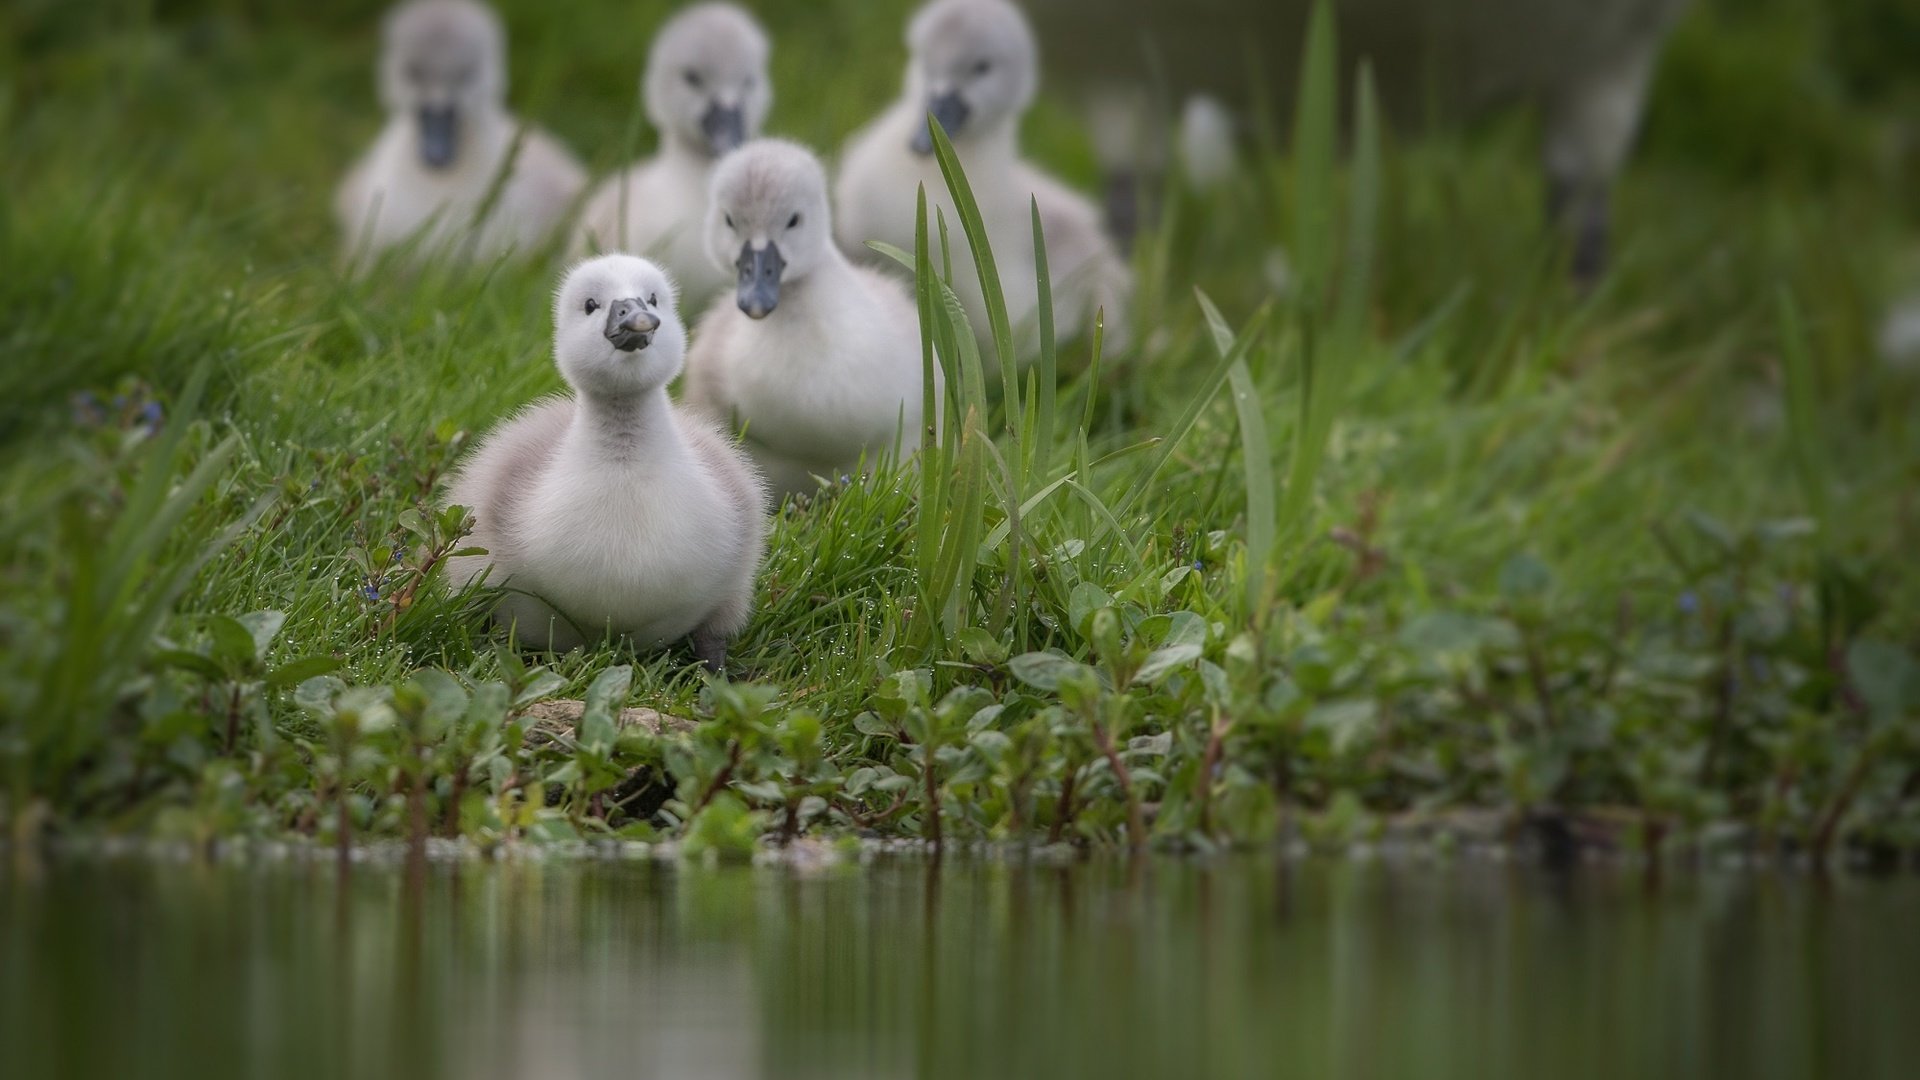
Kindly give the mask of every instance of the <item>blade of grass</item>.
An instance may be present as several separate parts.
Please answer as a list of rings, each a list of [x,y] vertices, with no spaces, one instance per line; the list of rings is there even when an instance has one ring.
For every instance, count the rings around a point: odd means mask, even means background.
[[[1153,456],[1141,473],[1128,479],[1128,490],[1120,500],[1114,516],[1124,519],[1139,499],[1149,490],[1154,479],[1226,381],[1234,365],[1243,362],[1268,315],[1269,307],[1264,304],[1255,314],[1227,354],[1221,358],[1201,381],[1197,390],[1173,425],[1165,432]]]
[[[1259,392],[1244,357],[1230,367],[1228,376],[1241,433],[1247,526],[1247,577],[1244,596],[1245,616],[1257,624],[1264,621],[1265,597],[1269,579],[1268,566],[1276,544],[1276,491],[1271,448]],[[1215,349],[1223,358],[1233,352],[1235,336],[1212,300],[1197,287],[1195,293],[1212,333]]]
[[[971,251],[985,304],[989,331],[999,362],[1007,430],[1014,443],[1014,459],[1024,461],[1020,443],[1019,419],[1021,415],[1020,395],[1017,375],[1018,363],[1003,291],[982,215],[966,175],[944,130],[929,117],[935,155]]]
[[[1035,258],[1039,341],[1036,381],[1033,429],[1029,433],[1030,460],[1028,475],[1038,477],[1047,475],[1050,454],[1055,434],[1055,418],[1057,371],[1055,328],[1049,266],[1041,219],[1036,199],[1029,198]]]

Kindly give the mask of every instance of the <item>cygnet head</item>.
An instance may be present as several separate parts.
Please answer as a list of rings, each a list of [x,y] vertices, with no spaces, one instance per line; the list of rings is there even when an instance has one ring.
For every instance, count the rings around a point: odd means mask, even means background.
[[[909,25],[907,42],[911,55],[906,83],[908,95],[921,101],[954,142],[995,131],[1016,120],[1033,98],[1037,83],[1037,45],[1024,13],[1008,0],[935,0],[918,12]],[[927,127],[918,124],[910,145],[917,153],[932,153],[932,139]]]
[[[754,319],[764,318],[778,306],[782,283],[800,281],[824,260],[834,257],[826,175],[818,159],[803,146],[786,140],[764,139],[750,143],[720,161],[711,180],[707,229],[709,253],[718,266],[733,266],[738,272],[737,303],[741,310]]]
[[[700,3],[686,9],[665,23],[654,39],[641,85],[647,116],[663,136],[717,157],[758,135],[771,103],[771,87],[767,72],[770,44],[764,31],[746,10],[729,3]]]
[[[504,31],[494,11],[475,0],[409,0],[390,12],[384,23],[379,82],[381,100],[390,113],[413,118],[422,162],[435,169],[450,167],[458,156],[463,130],[500,109],[504,101],[506,78]]]
[[[623,253],[593,257],[574,266],[564,277],[556,293],[554,316],[554,350],[556,364],[565,380],[582,396],[626,398],[664,388],[681,370],[685,353],[685,332],[677,313],[677,290],[666,272],[650,261]]]

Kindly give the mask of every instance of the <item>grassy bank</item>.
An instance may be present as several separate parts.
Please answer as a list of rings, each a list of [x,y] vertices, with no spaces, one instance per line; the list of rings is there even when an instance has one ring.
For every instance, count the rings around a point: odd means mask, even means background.
[[[1620,191],[1617,270],[1593,296],[1574,295],[1541,228],[1529,120],[1505,115],[1419,142],[1368,129],[1362,107],[1336,163],[1331,97],[1364,93],[1323,71],[1292,122],[1209,196],[1173,190],[1137,251],[1136,354],[1094,360],[1083,336],[1015,393],[977,390],[931,274],[920,277],[928,328],[954,357],[953,418],[924,471],[834,485],[780,512],[754,624],[736,646],[730,684],[708,685],[685,653],[515,656],[435,574],[453,539],[431,509],[439,481],[473,435],[558,382],[546,352],[553,262],[342,280],[326,206],[336,175],[374,129],[372,10],[274,16],[218,4],[143,19],[24,6],[10,12],[0,296],[0,688],[10,827],[147,831],[181,837],[463,834],[481,841],[664,833],[727,849],[792,830],[1182,844],[1263,843],[1292,826],[1338,841],[1384,815],[1468,807],[1596,821],[1620,842],[1738,833],[1779,845],[1910,850],[1920,842],[1916,375],[1874,357],[1874,324],[1912,268],[1911,162],[1891,151],[1911,85],[1832,86],[1828,38],[1804,33],[1813,6],[1775,3],[1738,18],[1710,5],[1689,18],[1657,89],[1647,151]],[[513,18],[513,103],[606,169],[645,149],[632,91],[651,12],[632,37],[571,33],[596,7],[569,1]],[[814,13],[765,13],[776,40],[774,130],[831,149],[895,90],[900,12],[841,2]],[[1027,129],[1034,154],[1090,187],[1085,146],[1068,111],[1045,101]],[[616,721],[625,704],[701,720],[695,732],[661,735]],[[576,729],[534,725],[523,706],[553,696],[587,699]],[[1792,99],[1792,120],[1768,128],[1749,103]],[[989,326],[977,384],[1001,370]]]

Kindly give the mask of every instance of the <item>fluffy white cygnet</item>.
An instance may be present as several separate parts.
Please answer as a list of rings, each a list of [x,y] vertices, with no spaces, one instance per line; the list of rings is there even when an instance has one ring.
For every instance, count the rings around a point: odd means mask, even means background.
[[[585,187],[586,173],[565,148],[546,132],[523,125],[505,109],[506,70],[504,33],[495,12],[474,0],[409,0],[391,11],[384,22],[378,85],[390,119],[370,149],[349,173],[338,192],[335,207],[349,264],[362,263],[380,251],[417,238],[419,259],[454,256],[486,259],[539,246],[559,227]]]
[[[617,635],[645,648],[690,637],[697,656],[719,671],[729,642],[747,622],[766,537],[766,492],[752,465],[722,431],[670,404],[665,387],[682,369],[686,341],[671,280],[658,266],[637,257],[611,254],[582,262],[565,275],[554,300],[554,362],[574,394],[536,402],[494,430],[463,463],[451,486],[447,502],[469,508],[476,524],[469,540],[488,554],[453,559],[451,574],[460,583],[487,571],[488,583],[507,587],[494,619],[515,627],[520,642],[562,650]]]
[[[736,426],[778,497],[815,488],[813,477],[843,473],[887,455],[909,454],[921,435],[925,374],[916,306],[901,281],[852,264],[833,244],[825,170],[809,150],[785,140],[759,140],[726,157],[715,171],[706,228],[711,259],[737,271],[736,294],[718,299],[697,325],[685,383],[686,401]],[[936,366],[934,386],[937,395],[942,384]]]
[[[771,104],[771,87],[767,72],[769,45],[766,34],[746,11],[730,3],[699,3],[681,12],[663,26],[652,43],[641,87],[647,116],[660,135],[656,155],[605,180],[595,188],[583,212],[576,240],[577,251],[629,251],[657,259],[675,275],[690,309],[701,306],[730,285],[731,277],[707,258],[703,225],[710,179],[717,158],[758,134]]]
[[[914,243],[917,187],[927,187],[930,223],[935,206],[943,208],[952,238],[955,287],[980,337],[988,332],[982,292],[932,148],[926,117],[931,113],[952,141],[981,210],[1022,354],[1031,354],[1038,342],[1030,197],[1038,202],[1047,249],[1057,332],[1061,341],[1090,332],[1096,308],[1105,310],[1107,349],[1122,349],[1127,341],[1126,302],[1132,291],[1132,271],[1103,230],[1096,205],[1020,158],[1017,127],[1037,85],[1037,46],[1024,14],[1007,0],[933,0],[912,19],[906,36],[911,55],[902,98],[851,140],[844,156],[835,198],[840,243],[855,254],[874,238],[911,251]],[[932,224],[935,263],[939,263],[937,232]]]

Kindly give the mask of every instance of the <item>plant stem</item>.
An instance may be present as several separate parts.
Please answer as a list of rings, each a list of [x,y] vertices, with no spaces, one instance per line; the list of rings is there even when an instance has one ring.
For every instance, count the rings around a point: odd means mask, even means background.
[[[1052,844],[1060,842],[1065,827],[1070,821],[1073,814],[1073,798],[1078,765],[1070,763],[1063,780],[1060,794],[1056,804],[1054,817],[1049,829],[1047,843]]]
[[[443,811],[441,827],[443,835],[451,837],[460,834],[460,807],[469,782],[470,763],[464,760],[453,775],[448,802]]]
[[[1203,755],[1197,780],[1200,796],[1200,829],[1203,835],[1212,836],[1211,805],[1213,790],[1212,779],[1223,749],[1224,736],[1231,727],[1231,721],[1217,714],[1210,725],[1209,736]]]
[[[1820,820],[1811,844],[1816,863],[1824,861],[1837,831],[1838,824],[1856,796],[1863,783],[1874,756],[1871,743],[1860,749],[1839,790]]]
[[[695,815],[701,812],[730,780],[738,764],[742,751],[739,740],[735,739],[730,743],[727,761],[703,790],[691,812]]]
[[[927,811],[926,836],[937,852],[942,846],[942,836],[940,816],[940,804],[934,766],[934,747],[930,744],[923,747],[926,755],[922,770],[928,809]]]
[[[1127,825],[1130,848],[1137,852],[1145,847],[1145,829],[1143,812],[1132,784],[1130,775],[1118,753],[1104,723],[1096,720],[1092,726],[1096,741],[1114,773],[1127,807]]]

